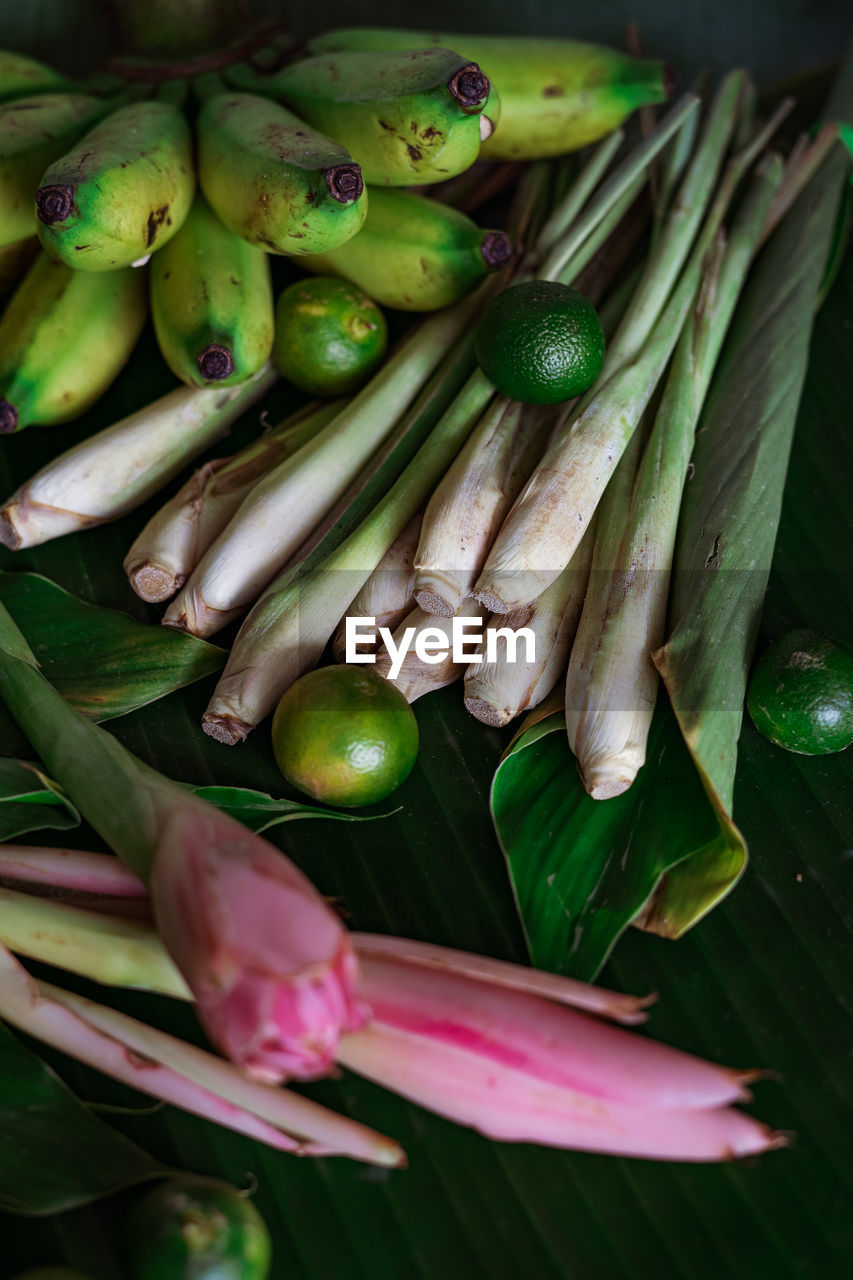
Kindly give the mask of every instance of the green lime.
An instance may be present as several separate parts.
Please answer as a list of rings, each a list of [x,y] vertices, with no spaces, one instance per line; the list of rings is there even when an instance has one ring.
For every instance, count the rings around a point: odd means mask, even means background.
[[[387,346],[387,326],[383,312],[367,294],[347,281],[329,277],[311,277],[292,284],[281,293],[277,303],[273,359],[282,375],[304,391],[317,396],[336,396],[353,392],[365,382],[383,360]]]
[[[358,807],[378,802],[395,790],[408,776],[417,758],[418,730],[414,713],[400,690],[372,670],[344,665],[324,667],[305,674],[284,694],[276,709],[272,728],[273,748],[279,768],[292,785],[321,802],[347,807]]]
[[[828,635],[805,629],[797,629],[787,633],[767,649],[760,659],[750,682],[747,699],[749,713],[757,728],[776,744],[793,752],[808,755],[826,754],[843,750],[853,742],[853,647]]]
[[[576,290],[556,282],[526,281],[509,287],[497,295],[487,306],[477,329],[475,342],[477,359],[485,375],[502,395],[523,403],[550,404],[568,400],[583,392],[594,382],[601,370],[605,351],[604,335],[598,315],[590,302]]]
[[[187,1175],[163,1183],[144,1197],[129,1216],[126,1234],[126,1258],[130,1280],[266,1280],[270,1271],[271,1246],[265,1223],[252,1203],[229,1184],[216,1179]]]

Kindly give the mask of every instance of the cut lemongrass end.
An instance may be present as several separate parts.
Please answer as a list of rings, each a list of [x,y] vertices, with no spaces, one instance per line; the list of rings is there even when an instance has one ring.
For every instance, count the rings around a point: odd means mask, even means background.
[[[57,537],[114,520],[139,506],[179,472],[184,465],[226,432],[238,417],[260,399],[277,379],[277,373],[270,367],[239,386],[211,389],[182,387],[75,446],[46,465],[0,508],[0,541],[13,551],[38,545]]]
[[[588,582],[593,539],[589,530],[567,568],[533,604],[518,612],[492,618],[487,625],[487,632],[494,632],[493,653],[486,652],[466,670],[464,704],[468,712],[481,722],[497,727],[503,726],[522,713],[540,705],[564,674]]]
[[[473,585],[509,507],[541,456],[558,413],[553,407],[525,406],[498,396],[434,492],[427,506],[414,564],[414,598],[424,612],[451,618],[471,592]]]
[[[395,686],[410,703],[429,693],[452,684],[463,676],[472,654],[476,652],[476,641],[471,634],[479,631],[477,624],[482,622],[483,609],[476,601],[466,600],[452,617],[435,616],[417,607],[404,619],[377,658],[374,671]],[[462,647],[468,656],[457,658],[455,643],[460,622],[472,624],[468,637],[461,635]]]
[[[206,638],[246,612],[353,482],[391,432],[448,351],[461,339],[480,302],[470,298],[429,318],[410,332],[382,368],[339,415],[292,457],[286,459],[250,491],[221,534],[213,542],[164,616],[164,623]]]
[[[308,442],[344,408],[346,401],[337,400],[304,408],[230,458],[217,459],[201,468],[151,519],[133,543],[124,561],[124,569],[136,594],[150,603],[160,603],[170,599],[184,584],[203,554],[226,526],[248,493],[270,471]]]

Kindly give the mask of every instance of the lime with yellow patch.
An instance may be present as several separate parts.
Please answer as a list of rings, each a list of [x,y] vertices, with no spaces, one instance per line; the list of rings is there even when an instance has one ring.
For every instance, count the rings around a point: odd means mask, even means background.
[[[365,806],[382,800],[398,788],[411,771],[418,753],[418,730],[413,711],[399,690],[372,670],[346,665],[320,668],[301,677],[283,696],[274,715],[272,730],[273,748],[279,768],[294,787],[319,801],[348,808]]]
[[[501,292],[488,304],[478,325],[475,342],[477,359],[484,374],[501,394],[513,400],[533,404],[559,403],[577,396],[591,386],[601,371],[605,352],[605,340],[600,320],[592,304],[578,291],[560,283],[547,281],[526,281],[511,286]]]
[[[383,312],[370,296],[347,280],[318,276],[297,281],[282,292],[277,303],[273,359],[281,374],[296,386],[312,395],[326,397],[348,394],[358,389],[371,375],[383,360],[387,347],[387,326]]]
[[[268,1280],[271,1262],[271,1244],[266,1225],[251,1201],[228,1183],[212,1178],[185,1175],[165,1182],[143,1198],[130,1215],[125,1232],[125,1267],[122,1273],[132,1280]]]
[[[793,752],[808,755],[827,754],[844,750],[853,743],[853,646],[828,635],[806,629],[798,629],[786,633],[763,654],[751,679],[747,699],[749,713],[757,728],[774,743]]]

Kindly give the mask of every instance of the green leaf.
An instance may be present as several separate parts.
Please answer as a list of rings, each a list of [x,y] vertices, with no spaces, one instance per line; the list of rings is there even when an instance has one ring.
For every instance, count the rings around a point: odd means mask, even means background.
[[[627,926],[642,917],[664,877],[686,887],[670,894],[667,915],[654,918],[653,930],[675,938],[695,921],[697,895],[707,908],[727,892],[743,870],[747,853],[740,834],[724,814],[717,814],[704,791],[667,703],[660,699],[650,737],[647,762],[630,791],[605,802],[593,800],[582,786],[567,739],[561,711],[531,726],[514,741],[498,767],[492,784],[491,807],[497,833],[504,851],[526,931],[533,964],[590,981],[597,974]]]
[[[80,825],[80,814],[57,783],[53,782],[37,765],[0,757],[0,843],[12,840],[25,833],[47,828],[68,829]],[[204,799],[237,819],[250,829],[259,833],[278,824],[304,818],[322,818],[350,822],[370,821],[384,815],[347,813],[289,799],[277,798],[268,793],[243,787],[215,786],[187,786]]]
[[[46,776],[36,765],[17,760],[0,758],[0,843],[12,840],[28,832],[41,829],[66,830],[80,825],[80,814],[58,785]]]
[[[66,1086],[45,1063],[0,1023],[0,1210],[29,1216],[57,1213],[86,1204],[129,1185],[165,1172],[161,1165],[140,1148],[97,1118]]]
[[[276,798],[266,793],[245,788],[221,786],[203,786],[192,788],[195,794],[234,817],[255,832],[261,833],[278,824],[304,818],[321,818],[352,822],[369,821],[382,815],[353,814],[287,799]]]
[[[149,625],[116,610],[87,604],[40,574],[0,571],[0,599],[28,640],[46,676],[75,708],[99,721],[124,715],[220,669],[225,662],[225,650],[167,627]],[[22,735],[3,708],[0,712],[0,754],[21,754]]]

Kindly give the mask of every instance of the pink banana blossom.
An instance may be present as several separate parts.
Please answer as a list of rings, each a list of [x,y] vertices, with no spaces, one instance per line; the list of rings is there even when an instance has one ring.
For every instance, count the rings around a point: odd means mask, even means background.
[[[715,1161],[756,1154],[786,1144],[786,1139],[730,1104],[750,1099],[745,1086],[760,1073],[722,1068],[604,1021],[603,1017],[635,1016],[622,998],[553,977],[472,956],[459,962],[459,953],[403,941],[355,936],[360,963],[360,990],[373,1011],[369,1024],[340,1040],[338,1062],[425,1107],[496,1140],[534,1142],[558,1147],[663,1160]]]
[[[346,929],[309,880],[282,854],[260,836],[135,758],[111,735],[72,708],[41,673],[36,658],[5,608],[0,604],[0,681],[4,701],[38,752],[50,776],[58,781],[79,811],[132,872],[149,888],[155,924],[166,948],[189,985],[208,1034],[229,1058],[259,1080],[307,1079],[328,1073],[341,1030],[359,1027],[365,1013],[355,994],[357,964]]]

